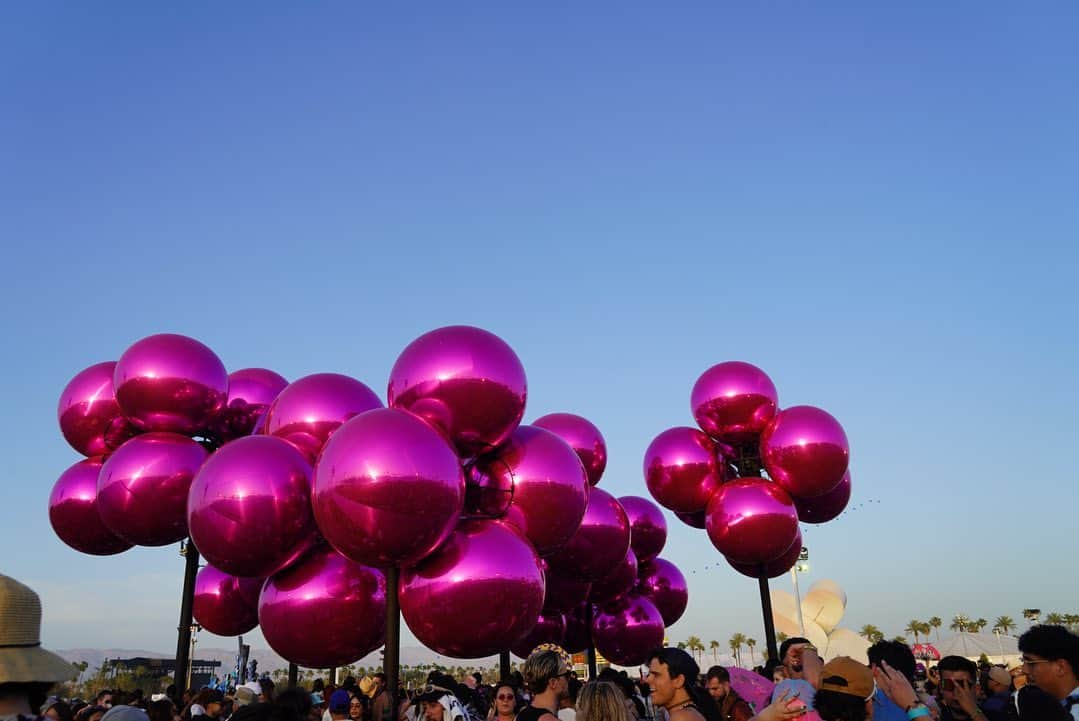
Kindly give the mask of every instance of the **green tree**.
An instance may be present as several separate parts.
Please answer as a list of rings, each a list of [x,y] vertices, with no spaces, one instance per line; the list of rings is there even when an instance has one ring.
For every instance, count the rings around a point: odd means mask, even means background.
[[[1041,610],[1036,608],[1023,609],[1022,613],[1025,619],[1031,623],[1036,624],[1038,620],[1041,615]]]
[[[1012,630],[1016,628],[1016,625],[1014,621],[1010,616],[1003,615],[996,618],[993,627],[993,631],[998,631],[1002,634],[1007,635]]]
[[[696,636],[690,636],[686,643],[687,648],[695,657],[699,664],[702,656],[705,647],[700,638]]]
[[[921,622],[914,620],[910,620],[904,630],[907,635],[912,635],[914,639],[915,644],[919,643],[919,635],[922,630]]]
[[[679,641],[676,645],[677,648],[682,650],[686,650],[687,648],[687,643],[682,641]]]
[[[860,631],[860,635],[872,644],[878,643],[880,641],[884,640],[885,636],[883,632],[876,626],[871,624],[865,624]]]
[[[979,618],[971,623],[976,632],[981,632],[988,623],[987,619]]]
[[[758,640],[751,638],[747,638],[745,642],[747,647],[750,649],[751,657],[751,666],[756,666],[755,659],[755,655],[754,650]]]
[[[951,630],[959,632],[965,632],[970,628],[971,624],[970,618],[963,614],[958,614],[953,617],[950,627]]]
[[[714,664],[718,664],[718,650],[720,647],[720,643],[716,640],[711,640],[709,645],[713,653]]]
[[[1055,612],[1049,612],[1045,617],[1045,624],[1052,625],[1064,625],[1064,617],[1061,613]]]
[[[732,651],[732,654],[735,658],[737,666],[741,666],[740,650],[746,639],[745,635],[741,633],[735,633],[729,641],[729,645]]]
[[[781,631],[777,633],[777,640],[781,643],[789,638],[788,634],[785,633]]]

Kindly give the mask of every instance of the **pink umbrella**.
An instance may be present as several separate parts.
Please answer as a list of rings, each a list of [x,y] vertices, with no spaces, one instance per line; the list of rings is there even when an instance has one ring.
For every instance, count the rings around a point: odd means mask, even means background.
[[[912,649],[915,658],[926,660],[941,660],[941,653],[931,644],[915,644]]]
[[[769,705],[775,684],[770,680],[753,671],[733,666],[726,668],[729,674],[732,689],[752,706],[755,711],[759,712]]]

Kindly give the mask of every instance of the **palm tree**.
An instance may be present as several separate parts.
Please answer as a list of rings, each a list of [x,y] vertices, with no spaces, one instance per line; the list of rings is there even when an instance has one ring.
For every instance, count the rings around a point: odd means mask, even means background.
[[[720,643],[716,640],[711,640],[709,645],[713,653],[714,664],[718,664],[718,648],[720,647]]]
[[[1065,624],[1068,628],[1074,632],[1079,626],[1079,614],[1065,614],[1064,617]]]
[[[929,619],[928,622],[929,626],[936,630],[937,639],[939,642],[939,629],[942,625],[942,619],[938,617],[934,616]]]
[[[777,640],[781,643],[789,638],[788,634],[785,633],[781,631],[777,632]]]
[[[1029,608],[1022,611],[1024,618],[1033,624],[1036,624],[1041,614],[1041,610],[1036,608]]]
[[[700,656],[696,655],[699,653],[703,654],[705,647],[699,638],[695,636],[690,636],[686,642],[687,649],[691,651],[691,654],[694,654],[697,661],[700,663]]]
[[[884,634],[877,626],[870,624],[865,624],[860,631],[860,635],[870,642],[872,644],[878,643],[880,641],[884,640]]]
[[[741,633],[736,633],[730,639],[729,644],[738,666],[741,666],[740,650],[746,639],[745,635]]]
[[[1051,612],[1046,615],[1045,620],[1045,624],[1052,625],[1064,625],[1064,616],[1057,612]]]
[[[979,618],[972,624],[976,632],[981,632],[988,623],[987,619]]]
[[[756,666],[755,662],[755,658],[754,649],[757,642],[756,639],[751,638],[747,638],[745,643],[749,647],[751,654],[751,665]]]
[[[687,646],[687,642],[679,641],[676,645],[677,648],[682,650],[686,650]]]
[[[904,630],[904,632],[909,635],[913,635],[915,644],[919,643],[919,634],[922,630],[921,622],[912,619]]]
[[[892,640],[899,643],[904,644],[908,643],[907,642],[907,638],[906,637],[901,635],[896,635]]]
[[[950,625],[950,629],[954,631],[961,632],[967,631],[971,624],[970,618],[963,614],[959,614],[954,616]]]
[[[993,630],[998,631],[1003,635],[1007,635],[1012,630],[1016,628],[1016,625],[1013,619],[1009,616],[1004,615],[997,617],[994,623]]]

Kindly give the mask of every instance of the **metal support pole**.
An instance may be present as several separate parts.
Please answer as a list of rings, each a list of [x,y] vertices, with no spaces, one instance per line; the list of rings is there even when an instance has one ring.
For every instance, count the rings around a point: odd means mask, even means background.
[[[591,631],[593,619],[593,607],[591,603],[587,603],[585,617],[586,627],[589,631],[589,644],[586,650],[587,655],[588,677],[588,681],[594,681],[598,674],[596,653],[594,644],[591,638]]]
[[[801,604],[800,590],[798,580],[798,568],[799,562],[796,562],[794,567],[792,567],[791,571],[795,595],[796,605],[798,617],[798,621],[802,636],[805,637],[805,628],[803,614]]]
[[[288,688],[296,688],[298,684],[298,665],[290,662],[288,666]]]
[[[186,558],[185,573],[182,593],[174,673],[174,683],[176,687],[178,696],[188,688],[188,682],[191,660],[191,646],[193,615],[193,601],[196,577],[198,572],[200,556],[198,551],[190,539],[181,548],[181,553]]]
[[[778,649],[771,601],[769,589],[769,580],[765,574],[763,564],[760,571],[759,583],[760,595],[766,640],[768,655],[769,659],[778,659]]]
[[[511,671],[510,656],[510,651],[502,651],[499,655],[499,664],[500,674],[499,679],[502,680],[509,679]]]
[[[386,640],[383,657],[383,671],[386,675],[386,685],[391,713],[396,717],[397,700],[399,685],[400,622],[400,613],[398,591],[400,570],[394,566],[386,571],[387,591],[386,630]]]

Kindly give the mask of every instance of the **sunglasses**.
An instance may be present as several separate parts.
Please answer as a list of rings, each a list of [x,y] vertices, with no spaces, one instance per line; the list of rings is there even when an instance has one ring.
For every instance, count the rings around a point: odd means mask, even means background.
[[[511,701],[515,700],[515,696],[511,694],[500,694],[495,697],[499,700],[507,700]]]

